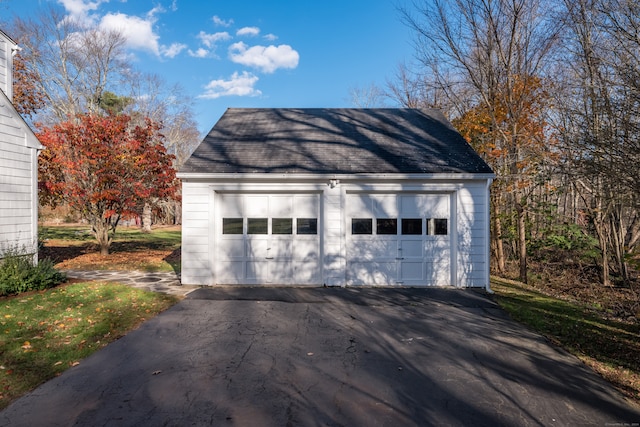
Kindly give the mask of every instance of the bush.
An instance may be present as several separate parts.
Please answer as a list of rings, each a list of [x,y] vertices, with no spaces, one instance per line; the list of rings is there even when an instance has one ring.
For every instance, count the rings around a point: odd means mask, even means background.
[[[11,251],[5,252],[4,257],[0,261],[0,296],[4,296],[11,295],[33,290],[41,290],[57,286],[66,279],[64,274],[55,269],[53,262],[49,259],[45,259],[36,264],[33,262],[33,258],[29,255],[22,255],[17,251]]]
[[[544,261],[561,262],[567,262],[568,260],[579,261],[588,261],[598,258],[599,254],[597,240],[583,231],[577,224],[555,224],[546,230],[534,241],[529,246],[530,255],[535,259]]]

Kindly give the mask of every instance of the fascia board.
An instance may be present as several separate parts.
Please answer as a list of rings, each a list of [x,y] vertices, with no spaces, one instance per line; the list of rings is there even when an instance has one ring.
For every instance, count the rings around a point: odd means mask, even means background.
[[[9,109],[9,114],[12,119],[16,119],[17,123],[25,133],[25,146],[32,149],[41,150],[46,149],[40,142],[33,131],[21,115],[17,111],[12,103],[6,95],[1,89],[0,91],[0,107],[5,107]]]
[[[219,173],[198,173],[178,172],[177,177],[184,180],[229,181],[277,182],[286,181],[321,181],[334,179],[345,182],[356,181],[405,181],[409,180],[414,181],[430,180],[447,181],[490,180],[495,179],[495,174],[451,173],[419,174],[241,174]]]

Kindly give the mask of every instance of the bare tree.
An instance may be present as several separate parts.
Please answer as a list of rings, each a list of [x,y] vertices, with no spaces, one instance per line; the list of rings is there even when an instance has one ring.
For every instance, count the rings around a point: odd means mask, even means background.
[[[563,80],[564,90],[558,92],[557,132],[563,142],[565,157],[563,173],[571,178],[599,245],[601,281],[608,286],[611,282],[610,272],[615,271],[624,283],[630,284],[628,260],[640,238],[640,219],[638,209],[640,205],[640,192],[638,164],[640,160],[639,115],[640,104],[639,69],[640,41],[638,37],[640,26],[639,6],[634,3],[621,0],[571,1],[565,0],[568,33],[563,44],[567,49],[563,57],[564,71],[556,75]]]
[[[162,132],[165,137],[165,145],[169,154],[173,154],[176,158],[174,167],[178,168],[186,161],[201,140],[201,136],[197,128],[192,108],[193,100],[183,90],[179,85],[170,86],[158,75],[132,72],[129,79],[130,85],[129,91],[132,101],[127,108],[132,114],[137,115],[141,118],[148,117],[162,124]],[[180,223],[180,204],[175,201],[161,201],[155,200],[146,202],[141,208],[142,227],[144,231],[150,231],[152,219],[151,204],[159,205],[165,214],[173,217],[173,222]]]
[[[127,106],[126,111],[144,117],[148,117],[163,125],[162,131],[166,138],[166,147],[169,153],[176,157],[176,167],[182,166],[201,140],[201,136],[194,119],[193,104],[193,99],[185,93],[180,85],[168,85],[164,79],[156,74],[148,74],[132,71],[127,79],[129,83],[128,95],[132,102]]]
[[[373,83],[372,83],[364,87],[352,87],[349,91],[349,99],[352,105],[358,108],[377,108],[385,106],[385,100],[387,96],[383,89]]]
[[[482,108],[488,116],[493,137],[492,146],[497,147],[503,152],[499,162],[493,165],[500,178],[505,181],[516,216],[520,280],[527,281],[526,209],[532,181],[529,176],[536,162],[526,162],[530,169],[525,171],[522,167],[531,155],[543,156],[546,141],[534,138],[523,123],[530,122],[530,94],[522,88],[529,82],[544,77],[544,64],[557,40],[558,27],[550,15],[551,6],[540,0],[434,0],[414,3],[414,9],[402,11],[405,22],[415,32],[417,54],[425,71],[438,94],[443,96],[461,112],[469,111],[469,105]]]
[[[107,87],[119,83],[122,72],[128,69],[124,53],[125,37],[117,31],[89,28],[78,21],[63,15],[57,8],[51,7],[39,13],[35,19],[15,18],[12,27],[13,33],[23,49],[21,53],[26,68],[35,79],[36,86],[46,99],[45,120],[52,122],[62,121],[81,112],[96,112],[99,108],[101,96]]]

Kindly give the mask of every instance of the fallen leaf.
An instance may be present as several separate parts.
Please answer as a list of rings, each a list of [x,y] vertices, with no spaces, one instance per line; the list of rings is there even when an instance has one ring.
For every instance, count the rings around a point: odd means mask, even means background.
[[[152,375],[157,375],[163,372],[161,371],[163,370],[157,370],[153,372]]]
[[[20,347],[26,350],[27,349],[31,349],[32,347],[29,341],[25,341],[23,345]]]

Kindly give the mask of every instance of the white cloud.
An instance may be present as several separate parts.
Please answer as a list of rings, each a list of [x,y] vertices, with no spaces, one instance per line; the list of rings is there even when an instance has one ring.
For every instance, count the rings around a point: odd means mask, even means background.
[[[193,57],[198,58],[204,58],[208,56],[209,55],[209,51],[203,48],[200,48],[195,51],[193,51],[190,49],[188,50],[188,54]]]
[[[228,27],[234,23],[233,19],[230,19],[226,21],[215,15],[212,19],[215,25],[219,26]]]
[[[278,37],[275,35],[270,33],[265,35],[264,38],[269,41],[275,41]]]
[[[201,94],[198,98],[212,99],[216,99],[223,96],[261,96],[261,91],[254,88],[259,78],[251,73],[243,70],[242,75],[235,71],[232,75],[229,80],[220,79],[218,80],[213,80],[205,86],[205,93]]]
[[[93,1],[83,0],[58,0],[68,14],[67,18],[69,18],[86,25],[94,25],[96,21],[96,17],[90,13],[97,10],[101,4],[105,2],[105,0],[97,0]]]
[[[200,31],[197,37],[205,46],[210,48],[215,46],[216,42],[221,41],[228,40],[232,38],[228,32],[219,32],[212,34],[205,33],[204,31]]]
[[[260,33],[260,29],[257,27],[244,27],[238,30],[237,29],[236,35],[239,36],[256,36]]]
[[[292,69],[297,67],[299,60],[299,53],[287,45],[281,45],[277,46],[271,45],[266,47],[258,45],[249,48],[244,42],[233,43],[229,48],[229,53],[230,59],[234,62],[255,68],[267,73],[271,73],[280,68],[287,68]]]
[[[147,20],[134,16],[127,15],[120,13],[109,13],[102,17],[99,28],[118,31],[123,34],[127,41],[127,45],[133,49],[146,50],[158,55],[160,54],[160,49],[158,41],[159,37],[153,30],[153,21]]]
[[[187,48],[187,45],[180,43],[174,43],[167,47],[165,46],[161,46],[161,52],[164,56],[169,58],[173,58],[183,51],[183,50]]]

